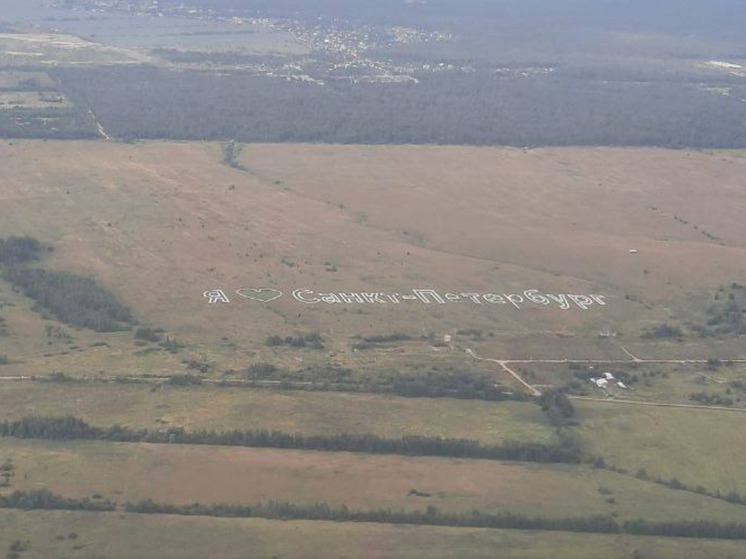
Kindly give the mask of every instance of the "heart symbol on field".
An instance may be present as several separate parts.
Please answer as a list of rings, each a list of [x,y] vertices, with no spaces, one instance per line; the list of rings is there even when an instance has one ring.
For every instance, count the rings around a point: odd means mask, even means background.
[[[236,291],[237,294],[244,298],[261,302],[268,303],[281,297],[283,293],[277,289],[269,288],[262,288],[258,289],[250,288],[244,288]]]

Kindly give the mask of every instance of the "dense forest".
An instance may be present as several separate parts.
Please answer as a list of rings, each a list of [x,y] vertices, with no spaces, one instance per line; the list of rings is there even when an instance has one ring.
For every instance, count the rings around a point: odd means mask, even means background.
[[[290,142],[503,145],[526,146],[549,145],[612,145],[723,148],[746,147],[746,85],[732,85],[730,95],[715,94],[695,84],[671,82],[614,82],[544,76],[512,77],[481,73],[422,74],[416,84],[370,84],[322,86],[238,73],[226,75],[199,71],[171,71],[151,67],[61,68],[54,71],[64,85],[65,94],[77,104],[89,103],[108,133],[121,139],[160,138],[183,140],[232,139],[243,142]]]
[[[219,432],[212,430],[187,431],[177,427],[156,431],[146,429],[136,430],[119,426],[104,428],[94,427],[75,417],[28,417],[21,420],[0,422],[0,437],[7,436],[26,439],[61,440],[100,440],[126,442],[231,446],[312,450],[336,452],[343,451],[376,454],[396,454],[410,456],[438,456],[500,460],[511,460],[546,463],[577,463],[581,461],[580,451],[571,439],[556,445],[538,443],[508,442],[499,445],[483,445],[476,441],[435,437],[410,436],[399,439],[390,439],[368,434],[361,435],[351,434],[307,436],[303,435],[261,430],[238,430]]]
[[[129,329],[133,322],[133,316],[128,308],[116,300],[115,296],[90,278],[82,277],[72,273],[22,267],[9,267],[3,271],[2,278],[22,290],[24,294],[35,301],[37,310],[50,313],[61,321],[71,325],[92,329],[101,332],[111,332]]]
[[[16,264],[39,260],[43,246],[37,239],[27,236],[11,236],[6,239],[0,238],[0,265]]]

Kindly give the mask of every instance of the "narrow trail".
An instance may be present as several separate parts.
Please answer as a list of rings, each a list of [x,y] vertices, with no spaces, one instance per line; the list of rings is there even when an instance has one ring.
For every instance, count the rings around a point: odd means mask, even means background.
[[[639,362],[641,360],[634,355],[625,348],[623,347],[621,347],[622,351],[631,358],[631,360],[635,362]]]
[[[537,397],[541,396],[542,393],[533,386],[525,381],[517,372],[508,367],[507,361],[488,358],[482,358],[476,355],[474,351],[470,349],[465,349],[466,353],[477,360],[497,363],[517,381],[530,391],[533,396]]]
[[[651,402],[609,398],[599,398],[580,396],[568,396],[572,400],[587,401],[605,403],[623,404],[644,406],[663,407],[693,409],[715,411],[725,411],[746,413],[746,408],[741,408],[718,406],[710,406],[691,404],[683,404],[659,402]]]
[[[639,363],[643,364],[647,363],[652,364],[706,364],[710,361],[707,359],[646,359],[637,358],[633,359],[513,359],[499,360],[502,362],[516,364],[529,364],[533,363],[540,364],[566,364],[570,363],[585,364],[622,364]],[[746,359],[722,359],[722,363],[746,364]],[[489,360],[499,362],[498,360],[491,359]]]
[[[96,126],[98,132],[104,141],[111,141],[112,139],[105,130],[102,124],[97,117],[91,108],[89,106],[88,111]]]

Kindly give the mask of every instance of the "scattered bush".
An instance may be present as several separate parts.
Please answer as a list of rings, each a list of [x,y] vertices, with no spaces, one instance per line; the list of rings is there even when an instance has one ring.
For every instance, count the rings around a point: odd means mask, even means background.
[[[156,343],[162,341],[162,336],[163,330],[159,328],[160,329],[155,329],[148,327],[139,327],[135,329],[134,338],[137,340],[141,340]]]
[[[285,346],[293,348],[301,348],[324,349],[323,339],[319,332],[313,332],[300,336],[288,336],[284,338],[278,335],[273,335],[266,338],[265,345],[269,347],[274,347]]]
[[[254,363],[248,367],[246,373],[248,378],[253,379],[260,379],[272,374],[277,371],[277,367],[271,364],[265,363]]]
[[[689,400],[704,405],[729,407],[734,405],[734,400],[726,396],[722,396],[718,394],[709,394],[705,392],[698,392],[689,394]]]
[[[185,374],[181,375],[175,375],[170,377],[167,382],[172,385],[179,386],[197,386],[203,384],[203,379],[195,375]]]
[[[396,342],[400,342],[412,340],[413,338],[407,334],[396,332],[398,333],[375,335],[363,337],[361,341],[354,344],[352,349],[360,350],[367,349],[376,345]]]
[[[640,337],[647,339],[679,339],[683,338],[683,332],[679,326],[672,326],[666,323],[664,323],[653,328],[643,333]]]
[[[198,360],[193,358],[189,358],[182,361],[186,368],[190,370],[196,370],[201,373],[204,374],[208,372],[211,366],[208,362],[203,359]]]

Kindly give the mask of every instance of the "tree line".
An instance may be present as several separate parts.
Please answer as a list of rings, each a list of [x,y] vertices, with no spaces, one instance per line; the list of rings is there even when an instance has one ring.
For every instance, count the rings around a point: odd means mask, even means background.
[[[245,376],[250,385],[262,386],[261,382],[274,381],[282,389],[297,389],[313,391],[327,391],[361,393],[387,393],[409,398],[441,398],[445,397],[491,401],[526,401],[530,398],[525,393],[509,391],[506,387],[497,383],[488,375],[477,371],[459,369],[451,367],[433,367],[420,371],[377,370],[374,374],[363,375],[351,369],[342,367],[320,366],[307,367],[291,372],[267,363],[254,363],[247,368]]]
[[[645,519],[638,519],[619,522],[611,516],[599,515],[583,517],[559,517],[531,516],[509,513],[487,514],[476,509],[462,513],[442,512],[434,506],[429,506],[424,510],[409,511],[386,509],[358,510],[343,505],[335,506],[324,503],[302,505],[273,501],[251,505],[193,503],[184,505],[161,503],[149,499],[123,505],[124,510],[131,513],[240,518],[260,518],[272,520],[307,520],[341,522],[358,522],[501,529],[560,531],[587,533],[649,535],[653,536],[742,540],[746,539],[746,525],[733,522],[689,521],[652,522]],[[15,491],[8,495],[0,495],[0,508],[31,510],[113,511],[118,509],[117,503],[106,499],[96,500],[88,498],[78,499],[65,498],[44,489],[29,491]]]
[[[75,417],[45,417],[33,416],[14,421],[0,421],[0,436],[27,439],[62,440],[92,440],[173,444],[208,445],[309,450],[335,452],[349,452],[414,456],[429,456],[550,463],[580,463],[581,451],[572,440],[563,440],[558,444],[550,444],[509,441],[499,445],[485,445],[473,440],[418,436],[408,436],[396,439],[367,434],[307,435],[264,430],[233,430],[229,431],[201,430],[188,431],[180,427],[173,427],[165,430],[133,429],[117,425],[106,428],[94,427]]]
[[[112,511],[116,509],[116,504],[107,499],[99,499],[84,498],[80,499],[61,497],[46,489],[29,491],[15,491],[7,495],[0,495],[0,508],[8,508],[26,510],[34,510],[41,509],[45,510],[92,511]]]
[[[509,513],[487,514],[475,509],[468,513],[444,513],[432,505],[423,510],[406,511],[386,509],[358,510],[343,506],[334,506],[324,503],[302,505],[272,501],[251,505],[215,504],[199,504],[175,505],[155,502],[150,499],[124,505],[128,512],[151,514],[172,514],[190,516],[206,516],[295,520],[312,520],[342,522],[362,522],[487,528],[607,533],[618,533],[621,529],[614,519],[608,516],[570,517],[533,517]]]
[[[737,490],[732,490],[725,492],[718,490],[712,491],[701,485],[693,486],[688,485],[682,482],[677,478],[666,479],[659,476],[651,477],[645,468],[639,468],[634,477],[638,479],[655,483],[671,489],[684,491],[710,497],[716,499],[723,500],[733,504],[746,505],[746,496],[740,494]],[[612,466],[606,468],[617,473],[627,474],[626,470]]]

